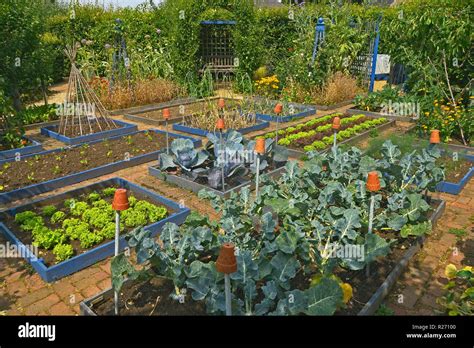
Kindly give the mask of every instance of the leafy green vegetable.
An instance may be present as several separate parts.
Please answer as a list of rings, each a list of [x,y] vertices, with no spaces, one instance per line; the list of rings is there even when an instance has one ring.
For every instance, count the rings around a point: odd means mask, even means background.
[[[60,211],[56,211],[51,217],[51,223],[55,224],[61,222],[66,216],[66,214],[64,212]]]
[[[72,246],[68,244],[58,244],[54,247],[53,252],[54,256],[55,255],[57,261],[59,262],[64,261],[72,257],[74,253],[73,250]]]
[[[57,210],[57,208],[53,205],[49,205],[42,208],[42,214],[48,217],[51,217]]]

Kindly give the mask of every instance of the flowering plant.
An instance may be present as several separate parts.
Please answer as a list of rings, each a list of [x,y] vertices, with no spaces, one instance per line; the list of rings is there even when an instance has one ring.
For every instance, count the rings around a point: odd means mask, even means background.
[[[278,96],[280,90],[280,86],[279,84],[280,82],[276,74],[271,76],[259,79],[255,82],[256,92],[260,95],[262,95],[266,97],[274,97]]]

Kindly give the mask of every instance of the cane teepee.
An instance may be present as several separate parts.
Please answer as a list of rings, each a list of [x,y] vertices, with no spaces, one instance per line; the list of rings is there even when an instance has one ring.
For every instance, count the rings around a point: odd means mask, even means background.
[[[67,47],[64,51],[71,63],[71,68],[66,96],[64,103],[60,107],[60,118],[59,133],[65,135],[72,137],[84,135],[113,129],[118,127],[113,120],[109,118],[109,114],[102,104],[77,67],[75,63],[78,45],[71,47]]]

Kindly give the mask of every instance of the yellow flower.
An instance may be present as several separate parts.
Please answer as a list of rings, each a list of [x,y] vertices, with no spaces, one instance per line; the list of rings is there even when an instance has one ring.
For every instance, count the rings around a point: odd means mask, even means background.
[[[430,113],[428,112],[423,113],[427,116],[429,116]]]
[[[456,265],[450,264],[446,266],[445,270],[445,274],[448,279],[452,279],[456,277],[457,271]]]
[[[462,270],[466,271],[473,272],[473,268],[470,266],[465,266]]]
[[[343,292],[343,301],[346,305],[349,302],[353,295],[353,290],[350,284],[348,283],[341,283],[340,286]]]

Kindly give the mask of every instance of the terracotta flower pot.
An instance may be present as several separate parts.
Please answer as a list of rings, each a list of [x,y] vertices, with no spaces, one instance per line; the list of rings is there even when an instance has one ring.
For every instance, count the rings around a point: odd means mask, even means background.
[[[378,191],[381,187],[380,182],[378,175],[378,173],[374,171],[370,172],[369,171],[366,185],[367,190],[374,192]]]
[[[235,254],[235,248],[233,244],[229,243],[224,243],[221,248],[218,258],[216,262],[216,267],[217,271],[223,273],[228,274],[233,273],[237,271],[237,262]]]
[[[281,103],[277,103],[274,108],[274,110],[275,114],[279,114],[281,113],[283,109],[283,105]]]
[[[217,129],[222,130],[225,128],[224,119],[220,118],[217,120],[216,127]]]
[[[431,130],[430,137],[430,144],[439,144],[440,142],[440,131],[438,130]]]
[[[265,139],[263,138],[257,138],[256,140],[255,147],[255,151],[259,154],[264,154],[265,152]]]
[[[225,100],[222,98],[221,97],[218,101],[218,108],[223,109],[225,106]]]
[[[127,210],[129,208],[129,204],[128,200],[127,191],[128,190],[120,188],[115,191],[112,207],[113,209],[119,211]]]
[[[162,110],[163,119],[168,120],[170,119],[170,112],[169,108],[166,108]]]
[[[340,128],[341,124],[341,122],[340,117],[336,116],[337,117],[334,117],[332,125],[332,129],[337,130]]]

